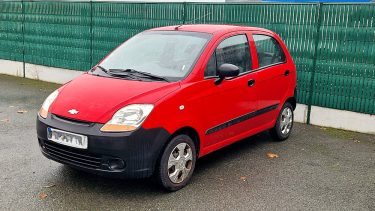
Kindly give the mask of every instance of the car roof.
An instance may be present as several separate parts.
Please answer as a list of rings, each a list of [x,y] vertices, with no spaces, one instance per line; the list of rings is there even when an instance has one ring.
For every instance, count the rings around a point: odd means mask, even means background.
[[[246,31],[261,31],[270,33],[274,33],[271,31],[266,29],[255,27],[243,26],[235,25],[231,25],[211,24],[190,24],[186,25],[180,25],[168,26],[151,29],[149,30],[154,31],[176,31],[174,30],[182,31],[195,32],[199,32],[213,34],[226,32],[237,31],[245,30]]]

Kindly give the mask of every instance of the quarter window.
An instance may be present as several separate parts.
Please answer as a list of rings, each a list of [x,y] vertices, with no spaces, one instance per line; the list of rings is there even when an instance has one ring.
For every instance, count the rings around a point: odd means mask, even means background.
[[[253,38],[255,43],[259,65],[259,67],[263,67],[279,63],[282,63],[286,61],[285,55],[281,47],[277,41],[273,38],[269,36],[263,35],[253,35]]]
[[[250,55],[249,44],[246,35],[237,35],[226,39],[220,43],[211,57],[207,64],[205,72],[205,76],[216,76],[218,67],[223,64],[226,63],[232,64],[238,66],[241,73],[249,71],[251,68],[251,59]]]

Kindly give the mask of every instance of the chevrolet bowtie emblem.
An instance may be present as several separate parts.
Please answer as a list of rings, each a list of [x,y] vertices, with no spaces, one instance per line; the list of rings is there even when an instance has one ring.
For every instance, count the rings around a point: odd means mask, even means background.
[[[70,114],[74,115],[79,113],[80,112],[75,109],[72,109],[68,111]]]

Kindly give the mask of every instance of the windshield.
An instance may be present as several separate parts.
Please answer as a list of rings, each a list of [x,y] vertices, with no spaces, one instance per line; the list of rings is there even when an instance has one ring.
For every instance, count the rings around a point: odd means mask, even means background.
[[[147,73],[165,78],[171,81],[177,81],[182,79],[189,74],[207,43],[211,37],[211,35],[204,33],[174,31],[147,31],[139,34],[133,37],[120,46],[115,50],[98,65],[107,70],[116,70],[117,73],[120,70],[132,70],[140,72]],[[94,75],[98,70],[94,70]]]

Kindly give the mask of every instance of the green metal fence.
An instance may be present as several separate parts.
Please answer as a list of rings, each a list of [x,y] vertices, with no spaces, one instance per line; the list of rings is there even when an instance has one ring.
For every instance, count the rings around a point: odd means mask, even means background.
[[[92,12],[93,46],[93,63],[94,65],[114,48],[127,39],[136,34],[147,29],[163,26],[181,24],[183,21],[183,4],[179,3],[165,3],[161,4],[133,3],[93,3]]]
[[[331,4],[321,6],[321,16],[319,34],[320,34],[317,47],[316,65],[314,69],[314,76],[312,82],[312,87],[311,104],[320,106],[373,114],[375,113],[375,13],[375,4],[356,4],[351,5],[343,4],[337,5]]]
[[[242,25],[255,26],[269,29],[278,33],[288,47],[298,70],[298,88],[297,97],[299,102],[308,105],[310,93],[310,83],[313,70],[314,48],[316,42],[318,21],[318,8],[316,4],[226,4],[187,4],[187,13],[186,22],[191,23],[215,23],[219,24],[226,23]]]
[[[298,73],[298,87],[297,98],[300,103],[353,111],[371,114],[375,114],[375,4],[280,4],[276,3],[268,4],[251,4],[239,3],[229,4],[201,3],[133,3],[79,2],[59,2],[1,1],[0,6],[0,58],[50,66],[79,70],[87,70],[122,42],[137,33],[146,29],[161,26],[192,23],[222,23],[255,26],[271,29],[280,35],[288,47],[296,64]]]
[[[91,3],[48,2],[24,2],[24,14],[25,20],[24,24],[25,56],[25,62],[49,66],[53,66],[72,69],[84,70],[89,68],[91,64],[91,55],[90,51],[91,47]]]
[[[22,61],[23,59],[23,10],[21,2],[0,2],[0,58],[10,60]]]

